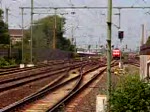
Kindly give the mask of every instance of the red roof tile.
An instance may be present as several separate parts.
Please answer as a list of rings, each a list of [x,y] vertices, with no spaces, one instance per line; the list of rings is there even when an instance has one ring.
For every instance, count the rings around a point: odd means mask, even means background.
[[[22,29],[9,29],[9,32],[10,36],[22,36]]]

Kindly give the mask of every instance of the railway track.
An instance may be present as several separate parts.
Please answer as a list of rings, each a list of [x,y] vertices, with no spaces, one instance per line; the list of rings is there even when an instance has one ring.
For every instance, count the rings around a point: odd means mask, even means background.
[[[52,60],[54,61],[49,61],[45,63],[39,63],[36,65],[32,67],[19,68],[19,66],[10,67],[6,68],[0,68],[0,75],[12,73],[17,72],[28,70],[35,69],[42,67],[54,65],[58,65],[66,63],[71,63],[82,62],[79,60]],[[83,61],[88,61],[84,59]]]
[[[54,66],[61,65],[62,65],[66,63],[69,63],[69,60],[64,61],[66,60],[60,60],[62,61],[57,61],[55,62],[51,61],[46,64],[44,64],[42,63],[32,67],[19,68],[19,67],[5,69],[1,69],[0,72],[1,72],[0,75],[4,75],[16,73],[18,72],[19,73],[25,71],[35,70],[40,68],[44,68],[48,66],[50,66],[54,65],[52,66],[56,65]]]
[[[8,90],[13,89],[19,86],[21,86],[25,84],[33,82],[39,80],[46,78],[50,78],[52,76],[59,74],[63,72],[65,72],[69,69],[66,68],[64,69],[60,69],[62,70],[52,72],[46,71],[43,72],[45,73],[40,73],[31,75],[26,77],[24,77],[13,79],[7,80],[0,82],[1,87],[0,88],[0,92],[2,92]]]
[[[74,72],[73,71],[73,75],[71,75],[60,82],[56,85],[52,87],[49,87],[47,86],[40,91],[33,95],[30,95],[32,96],[26,98],[22,100],[19,101],[21,102],[17,102],[9,106],[2,109],[0,110],[3,111],[8,111],[9,109],[12,110],[13,106],[18,106],[20,103],[22,106],[22,103],[28,101],[26,102],[30,102],[26,99],[32,99],[32,102],[35,97],[36,97],[37,100],[37,96],[40,97],[42,96],[40,95],[44,96],[42,95],[48,92],[46,91],[54,90],[60,86],[60,88],[59,92],[57,93],[60,93],[60,90],[62,91],[61,88],[62,90],[62,85],[66,85],[67,86],[64,87],[73,89],[69,89],[64,89],[68,91],[66,94],[69,92],[69,95],[74,89],[72,88],[74,88],[77,87],[77,86],[79,83],[82,83],[78,80],[80,79],[81,81],[81,75],[83,71],[78,74],[76,73],[79,73],[78,70]],[[91,69],[91,65],[95,66],[94,65],[96,64],[92,63],[94,64],[91,64],[86,68]],[[100,65],[95,68],[92,68],[95,69],[98,67],[100,67]],[[72,85],[72,86],[71,87],[67,85],[71,85]],[[82,68],[80,64],[80,69]],[[78,84],[77,84],[77,83],[74,82],[78,82]],[[77,85],[76,86],[74,86],[73,85]],[[48,89],[48,90],[46,89],[47,87]],[[92,70],[87,70],[90,71]],[[64,100],[64,95],[63,98]],[[55,91],[54,93],[56,93]],[[72,81],[73,80],[75,81]]]
[[[22,75],[20,74],[21,75],[15,74],[11,74],[7,76],[2,77],[1,75],[0,80],[0,84],[2,85],[3,84],[7,84],[8,86],[8,83],[16,82],[19,81],[20,83],[20,80],[27,79],[27,81],[31,81],[32,79],[32,77],[37,77],[37,78],[38,79],[43,77],[44,79],[46,76],[50,76],[47,74],[48,75],[44,75],[47,73],[52,74],[56,74],[60,72],[67,71],[65,70],[69,68],[67,67],[76,67],[80,66],[81,63],[79,63],[70,65],[60,66],[61,65],[51,68],[53,67],[49,67],[43,70],[37,71],[39,72],[34,72],[31,74]],[[39,77],[37,76],[40,76],[42,73],[42,77]],[[1,88],[0,86],[0,92],[1,90],[2,86]]]
[[[21,91],[22,89],[21,88],[30,88],[28,86],[24,86],[25,85],[29,84],[27,83],[28,84],[24,84],[23,83],[23,87],[19,84],[15,87],[14,85],[14,88],[18,88],[20,89],[16,89],[18,90],[10,88],[13,86],[11,84],[8,88],[7,86],[10,84],[12,83],[9,83],[8,85],[8,83],[4,86],[0,86],[3,87],[0,89],[4,90],[0,93],[0,98],[3,98],[3,95],[4,97],[3,93],[6,93],[6,97],[7,95],[7,91],[8,91],[12,90],[11,95],[12,93],[12,100],[16,100],[15,96],[16,98],[15,94],[13,98],[13,94],[17,93],[17,90],[19,91],[20,90]],[[76,68],[81,66],[81,64],[83,64],[84,65],[88,63],[86,62],[82,63],[81,63],[71,64],[73,65],[68,67],[72,67],[69,69],[75,69],[76,66]],[[59,77],[63,77],[62,78],[66,76],[67,75],[62,76],[64,75],[60,76],[62,75],[57,76],[57,75],[53,75],[53,80],[56,79],[59,79]],[[28,85],[32,87],[31,88],[33,91],[36,86],[35,84],[35,86],[31,86],[31,85],[34,81],[33,82],[29,81],[28,82],[32,83]],[[89,62],[90,66],[89,66],[90,68],[92,64],[97,63],[96,61],[94,62]],[[5,107],[4,104],[3,106],[1,102],[1,106],[2,108]],[[47,79],[47,80],[52,78],[45,78],[45,79],[42,80],[46,80]],[[0,101],[4,102],[2,101],[4,100],[5,103],[6,101],[4,98],[3,100]],[[38,85],[39,83],[41,82],[37,80]],[[7,89],[5,91],[5,86]],[[41,86],[43,83],[40,84],[40,85]],[[56,76],[55,79],[54,77],[54,76]],[[14,81],[15,83],[17,82],[15,81]],[[23,93],[24,91],[25,90],[22,91]],[[27,92],[24,93],[27,94]],[[56,71],[58,72],[57,69]],[[41,79],[40,77],[39,80]],[[10,95],[9,93],[8,96]],[[65,70],[63,71],[65,72]],[[63,73],[65,74],[67,73]],[[31,91],[30,89],[29,91]]]
[[[140,67],[140,62],[138,60],[132,59],[130,59],[126,61],[125,60],[124,64],[129,64],[133,65],[137,67]]]
[[[77,94],[77,93],[81,91],[85,88],[93,81],[100,75],[102,75],[102,74],[106,69],[106,67],[102,67],[101,69],[97,69],[100,67],[95,67],[93,70],[95,71],[88,71],[82,74],[82,80],[81,78],[80,82],[73,92],[70,93],[72,94],[70,94],[59,102],[53,107],[47,110],[49,112],[57,112],[57,110],[59,107],[60,106],[67,102],[68,100],[72,100],[70,99],[74,97],[73,96]]]
[[[28,82],[29,82],[41,79],[41,78],[45,78],[50,76],[51,75],[57,74],[67,70],[69,67],[76,67],[80,66],[80,62],[79,64],[75,64],[68,66],[70,65],[60,66],[62,67],[58,66],[53,68],[54,69],[50,68],[47,68],[43,70],[40,70],[40,71],[36,73],[35,71],[35,73],[33,72],[32,74],[22,75],[14,74],[12,77],[12,73],[11,75],[10,73],[11,77],[9,76],[8,75],[6,79],[6,76],[4,77],[1,76],[0,79],[0,85],[1,83],[0,91],[2,91],[2,90],[7,88],[8,89],[9,89],[14,86],[24,84]],[[41,75],[42,73],[42,77]],[[15,75],[17,76],[14,76]]]

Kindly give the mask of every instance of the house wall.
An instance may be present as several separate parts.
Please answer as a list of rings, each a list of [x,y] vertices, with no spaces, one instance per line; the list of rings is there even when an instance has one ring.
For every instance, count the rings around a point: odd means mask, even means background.
[[[140,55],[140,78],[143,79],[147,77],[147,67],[148,57],[150,56],[146,55]]]
[[[150,45],[145,44],[141,46],[140,49],[140,75],[141,79],[146,81],[150,81]]]

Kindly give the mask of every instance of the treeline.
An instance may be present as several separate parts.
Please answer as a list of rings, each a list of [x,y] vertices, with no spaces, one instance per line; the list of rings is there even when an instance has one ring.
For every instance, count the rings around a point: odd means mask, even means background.
[[[71,41],[62,35],[64,35],[64,32],[65,18],[63,18],[59,16],[48,16],[46,17],[33,22],[33,42],[32,40],[33,45],[32,48],[35,49],[52,49],[53,47],[53,42],[54,32],[55,30],[56,40],[56,49],[58,49],[64,51],[72,52],[75,51],[75,46],[71,44]],[[10,37],[8,29],[8,25],[4,22],[2,18],[3,18],[3,12],[4,11],[0,10],[0,48],[3,49],[8,49],[9,51],[10,45]],[[23,47],[24,51],[24,56],[23,56],[25,60],[29,60],[26,58],[29,58],[29,52],[25,52],[30,50],[30,49],[31,40],[30,42],[31,37],[30,32],[31,27],[30,27],[24,31]],[[12,45],[11,44],[11,48],[22,50],[22,42],[17,42],[16,44]],[[55,25],[55,17],[57,21]],[[56,26],[56,29],[53,28]],[[34,58],[36,58],[35,55]],[[37,53],[36,55],[38,55]]]

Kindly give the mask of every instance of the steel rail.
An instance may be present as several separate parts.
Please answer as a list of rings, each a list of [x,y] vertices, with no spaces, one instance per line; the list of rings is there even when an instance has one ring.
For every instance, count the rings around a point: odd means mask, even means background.
[[[63,101],[63,102],[62,101],[60,105],[63,103],[65,103],[73,96],[77,95],[75,94],[77,93],[84,89],[85,88],[91,83],[100,75],[101,75],[105,72],[107,68],[106,65],[104,65],[100,67],[106,67],[101,70],[100,71],[99,73],[94,75],[91,79],[91,80],[87,82],[87,83],[83,85],[71,94],[65,99]],[[115,62],[117,61],[113,61],[111,64],[112,67],[117,66],[115,65],[119,65]],[[56,106],[55,109],[52,109],[51,109],[46,112],[54,112],[56,111],[54,110],[58,108],[59,106],[58,104],[57,108]]]
[[[76,87],[74,91],[72,91],[72,93],[67,96],[59,102],[57,103],[59,104],[57,104],[53,107],[47,110],[46,112],[55,112],[55,111],[57,108],[68,100],[70,99],[68,98],[70,98],[76,94],[78,93],[76,92],[78,92],[92,82],[97,76],[102,74],[106,69],[106,68],[102,70],[101,70],[99,74],[95,74],[91,79],[91,80],[87,82],[87,83],[83,85],[78,87],[79,86]],[[88,72],[92,72],[92,70],[90,70],[86,72],[81,75],[84,76],[84,75],[90,73]],[[98,68],[100,67],[95,67],[94,70]],[[80,84],[82,83],[81,81]],[[82,78],[83,78],[84,77],[82,77]]]
[[[25,77],[23,77],[15,79],[7,80],[0,82],[1,86],[0,88],[0,92],[5,91],[3,90],[7,91],[6,90],[15,88],[21,86],[25,84],[39,80],[52,76],[53,76],[66,71],[69,69],[75,69],[80,67],[80,64],[76,64],[74,65],[68,66],[55,69],[56,70],[50,70],[41,72]],[[54,71],[54,73],[49,73],[53,71]],[[58,70],[60,71],[55,71]]]
[[[42,68],[47,66],[60,64],[64,64],[66,62],[61,62],[63,63],[58,63],[44,64],[40,64],[36,66],[32,67],[18,68],[20,67],[9,69],[8,69],[1,71],[0,75],[5,75],[14,73],[18,72],[27,71],[31,70],[36,69]]]
[[[52,66],[48,65],[43,64],[45,65],[41,64],[43,65],[37,66],[26,68],[18,69],[11,71],[13,70],[8,71],[10,70],[3,72],[2,73],[1,71],[0,76],[5,75],[10,75],[8,74],[12,75],[13,73],[17,73],[26,72],[34,70],[41,68],[47,67],[51,67]],[[64,62],[60,63],[54,63],[50,65],[54,65],[53,66],[55,65],[64,64],[67,62]],[[81,60],[80,62],[82,63]],[[84,61],[83,62],[84,64]],[[86,61],[85,60],[85,62],[86,62]]]
[[[58,84],[58,85],[54,86],[50,89],[50,87],[47,87],[48,88],[48,90],[44,89],[44,91],[43,90],[41,90],[42,93],[36,93],[36,95],[34,94],[35,96],[33,96],[32,97],[30,96],[30,97],[28,97],[27,99],[23,99],[23,100],[21,100],[20,102],[17,102],[13,104],[2,109],[1,111],[6,111],[6,110],[9,110],[15,107],[17,107],[19,105],[23,104],[24,102],[27,102],[29,99],[32,99],[38,96],[38,95],[41,95],[44,94],[46,91],[52,90],[52,89],[57,88],[58,86],[61,86],[62,84],[65,84],[65,82],[64,83]],[[37,95],[37,94],[39,94]],[[81,67],[81,66],[80,66]]]
[[[62,67],[62,66],[55,68],[49,67],[45,69],[44,68],[44,72],[42,69],[39,73],[34,73],[30,75],[21,76],[14,78],[16,77],[10,78],[8,78],[5,80],[0,81],[0,84],[6,83],[19,80],[24,78],[28,78],[32,76],[43,74],[47,73],[48,72],[52,72],[58,70],[64,69],[65,68],[72,67],[80,65],[81,64],[75,64],[71,65],[67,65]],[[11,73],[10,75],[12,75]],[[14,75],[16,75],[15,73]],[[38,70],[38,69],[37,68],[37,70]]]
[[[21,100],[10,105],[5,107],[2,109],[0,109],[1,112],[4,112],[9,111],[13,109],[18,107],[19,106],[20,106],[25,103],[30,102],[32,99],[32,101],[35,100],[35,99],[40,97],[44,95],[42,94],[46,94],[48,91],[52,91],[52,90],[57,88],[69,82],[78,78],[79,76],[79,75],[65,82],[61,83],[60,83],[56,85],[53,84],[53,86],[49,85],[48,85],[37,92]]]
[[[12,82],[1,84],[0,91],[0,92],[8,90],[13,89],[17,87],[19,87],[26,84],[40,80],[50,77],[56,75],[60,74],[58,73],[66,72],[67,69],[63,69],[54,73],[50,73],[46,72],[49,73],[44,75],[45,74],[38,74],[41,75],[37,77],[33,77],[25,80],[26,79],[20,80],[17,82],[17,81],[13,83]]]

